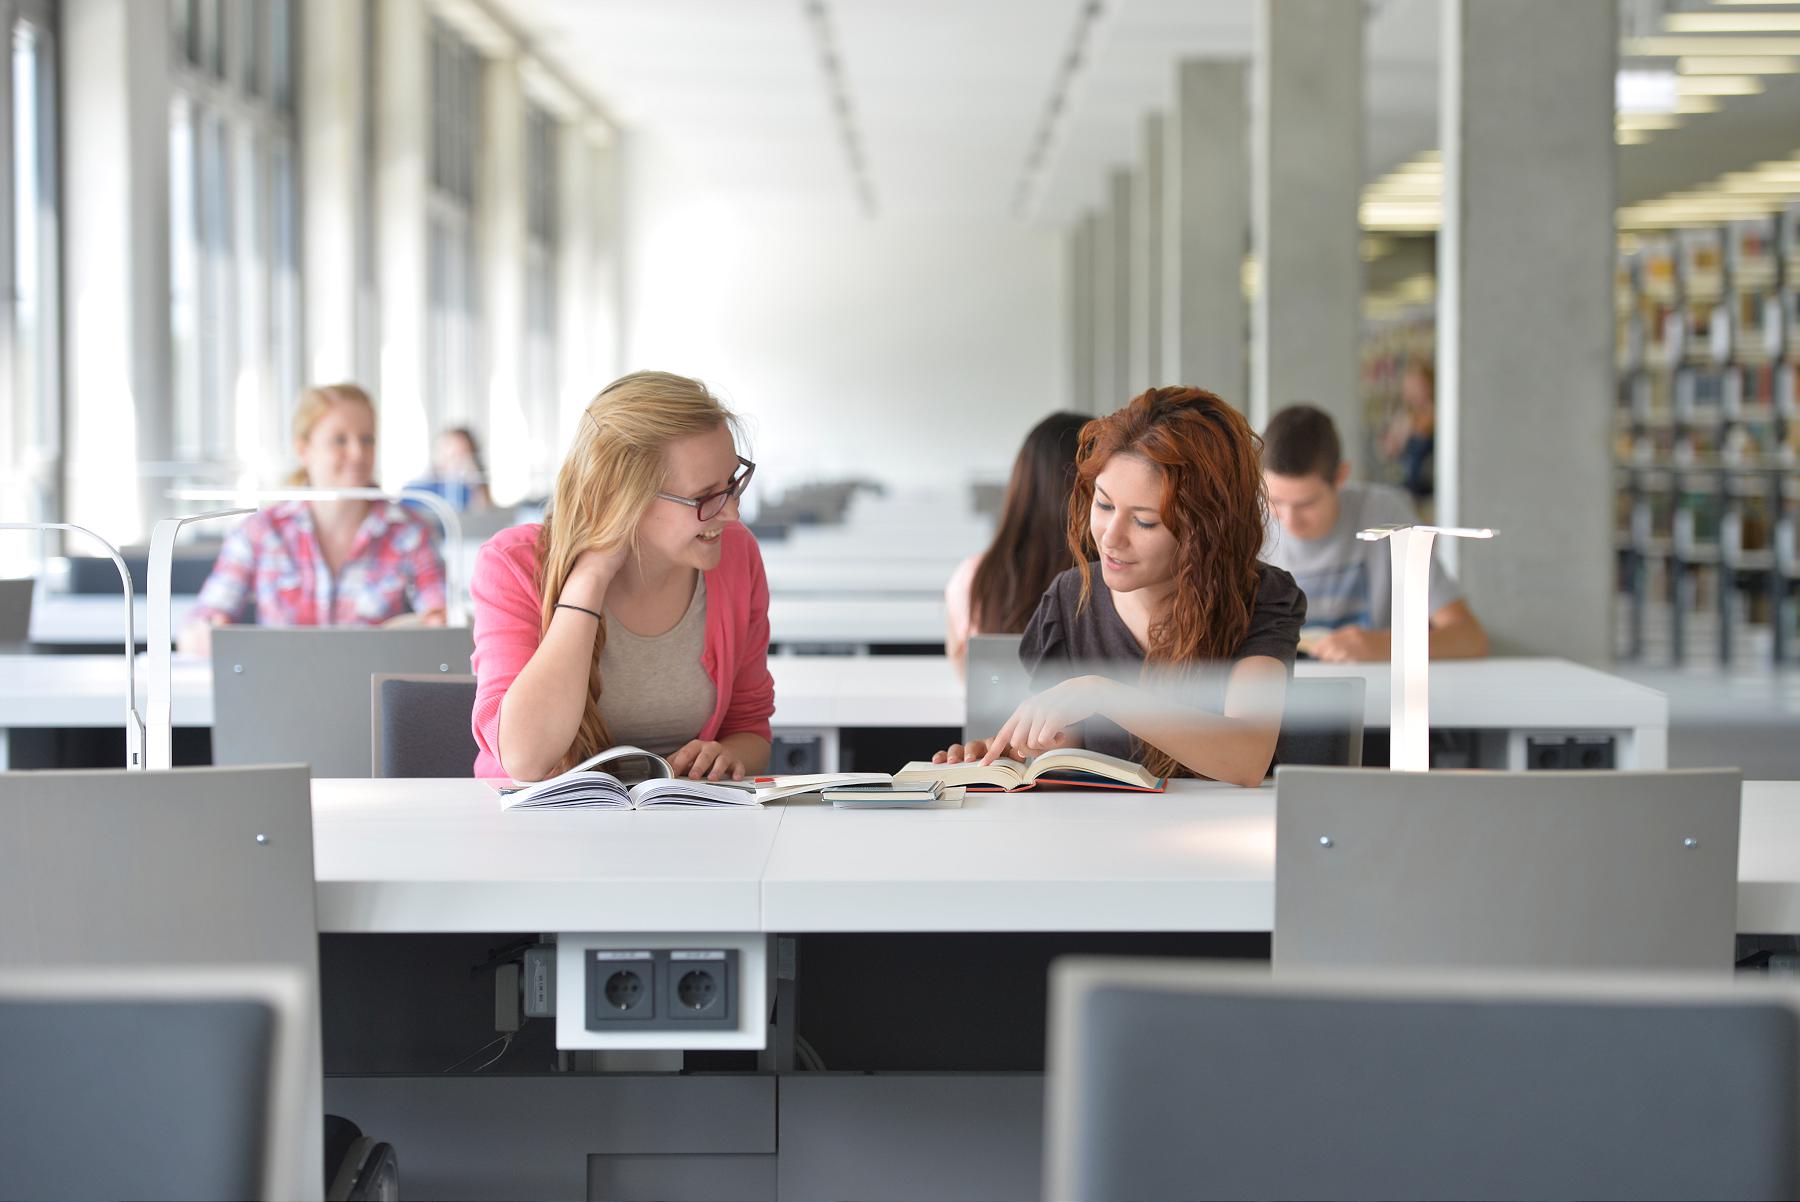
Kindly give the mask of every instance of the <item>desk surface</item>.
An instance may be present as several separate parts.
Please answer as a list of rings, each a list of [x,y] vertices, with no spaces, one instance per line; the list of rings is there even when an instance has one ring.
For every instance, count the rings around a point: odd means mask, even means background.
[[[1495,659],[1434,664],[1432,671],[1432,720],[1447,728],[1504,729],[1527,727],[1586,729],[1667,726],[1668,699],[1656,690],[1566,661],[1550,659]],[[942,656],[776,656],[769,659],[776,686],[776,724],[785,728],[962,726],[964,711],[963,683]],[[0,728],[106,726],[118,720],[123,681],[122,661],[113,654],[54,656],[0,656]],[[174,722],[185,727],[212,724],[211,671],[207,662],[176,657],[172,685]],[[1388,726],[1388,666],[1301,663],[1296,670],[1301,677],[1359,675],[1368,682],[1364,722],[1376,730]],[[140,701],[144,681],[140,659]]]
[[[960,811],[838,811],[815,801],[776,805],[759,812],[501,812],[494,791],[478,781],[320,780],[312,786],[320,929],[334,932],[567,931],[1269,931],[1273,920],[1275,792],[1180,781],[1166,796],[1086,792],[973,795]],[[1800,782],[1754,782],[1745,784],[1740,856],[1739,929],[1747,933],[1800,933]]]

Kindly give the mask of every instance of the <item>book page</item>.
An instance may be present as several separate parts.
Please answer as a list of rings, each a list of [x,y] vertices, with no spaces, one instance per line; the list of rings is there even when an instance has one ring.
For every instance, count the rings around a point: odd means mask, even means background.
[[[892,777],[896,783],[936,780],[948,785],[982,785],[1009,790],[1017,787],[1025,781],[1026,765],[1018,760],[1002,757],[985,766],[977,762],[957,764],[933,764],[927,761],[915,761],[907,764]]]
[[[763,803],[751,781],[708,781],[669,777],[647,780],[631,787],[629,793],[631,801],[639,809],[661,806],[717,807],[722,806],[759,806]]]
[[[1155,790],[1163,784],[1141,765],[1115,757],[1081,748],[1070,748],[1043,753],[1033,759],[1025,775],[1027,780],[1054,783],[1060,778],[1086,776],[1116,783],[1127,788]]]

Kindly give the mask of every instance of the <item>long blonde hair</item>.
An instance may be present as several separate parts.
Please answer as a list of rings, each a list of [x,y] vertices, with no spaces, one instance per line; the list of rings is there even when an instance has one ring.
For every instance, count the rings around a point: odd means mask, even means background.
[[[551,503],[539,534],[541,634],[548,632],[556,603],[578,556],[586,550],[628,548],[636,555],[636,526],[665,484],[667,447],[677,439],[725,426],[738,435],[737,419],[700,381],[664,372],[646,371],[627,375],[609,385],[588,405],[558,475]],[[559,771],[613,744],[598,705],[601,688],[599,664],[607,633],[604,617],[594,643],[587,702],[576,738]]]
[[[295,444],[307,442],[318,422],[337,404],[360,404],[368,408],[373,417],[375,410],[374,403],[366,390],[353,382],[343,382],[328,385],[309,387],[302,390],[292,418],[292,433]],[[292,486],[308,486],[310,482],[305,466],[300,466],[285,481]]]

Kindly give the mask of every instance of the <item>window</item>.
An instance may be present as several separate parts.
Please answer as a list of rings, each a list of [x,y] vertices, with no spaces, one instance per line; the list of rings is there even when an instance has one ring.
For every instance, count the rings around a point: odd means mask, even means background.
[[[176,462],[162,466],[172,485],[248,477],[259,483],[274,483],[289,458],[285,423],[301,385],[296,143],[292,93],[294,17],[292,0],[171,0],[173,41],[170,131],[170,233],[173,448]]]
[[[449,426],[477,424],[480,340],[475,213],[481,109],[480,96],[482,63],[479,54],[441,22],[433,22],[431,51],[431,153],[428,210],[428,344],[425,410],[430,431],[437,432]]]
[[[526,328],[524,379],[524,409],[528,417],[534,457],[528,489],[530,495],[547,495],[554,480],[558,439],[557,410],[557,280],[558,242],[557,213],[558,184],[557,123],[550,114],[534,105],[527,108],[526,173],[528,232],[525,270]]]
[[[10,35],[10,54],[0,58],[0,138],[11,187],[0,194],[0,272],[11,284],[0,292],[0,379],[10,391],[11,401],[0,413],[0,521],[47,521],[59,519],[62,451],[59,362],[59,304],[54,23],[47,3],[0,2],[0,18]],[[0,576],[30,572],[55,543],[48,537],[38,541],[17,534],[0,539]]]

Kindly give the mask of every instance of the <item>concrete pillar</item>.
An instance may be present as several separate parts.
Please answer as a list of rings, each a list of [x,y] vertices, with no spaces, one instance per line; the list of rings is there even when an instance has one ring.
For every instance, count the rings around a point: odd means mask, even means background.
[[[1092,215],[1087,214],[1077,220],[1067,233],[1069,288],[1068,292],[1070,392],[1070,403],[1073,408],[1084,411],[1090,408],[1094,376],[1094,296],[1093,255],[1096,223]]]
[[[1499,651],[1557,655],[1593,663],[1611,659],[1612,585],[1610,431],[1613,385],[1611,276],[1614,251],[1614,80],[1618,39],[1612,0],[1456,0],[1444,8],[1441,118],[1446,210],[1439,244],[1437,494],[1440,522],[1495,527],[1500,538],[1459,548],[1461,584]]]
[[[1109,176],[1107,207],[1110,220],[1109,234],[1111,242],[1107,264],[1111,271],[1110,306],[1099,314],[1101,325],[1110,326],[1113,353],[1107,366],[1110,370],[1094,400],[1096,413],[1109,413],[1124,405],[1131,395],[1132,331],[1131,272],[1133,209],[1132,203],[1133,179],[1130,170],[1119,169]]]
[[[1163,314],[1164,383],[1206,387],[1246,412],[1249,404],[1246,359],[1250,317],[1242,289],[1242,265],[1250,240],[1250,191],[1248,72],[1245,63],[1234,61],[1190,61],[1178,66],[1174,108],[1166,124]]]
[[[1116,215],[1111,205],[1103,203],[1099,210],[1090,216],[1093,227],[1093,245],[1092,250],[1093,380],[1087,395],[1086,411],[1099,414],[1117,407],[1116,403],[1109,405],[1107,399],[1118,395],[1115,359],[1123,350],[1118,340],[1118,324],[1115,318],[1117,304],[1122,295],[1118,289],[1115,262],[1117,256]]]
[[[558,329],[559,389],[552,456],[543,466],[546,484],[551,484],[586,405],[620,373],[624,340],[621,256],[622,236],[621,149],[618,135],[602,121],[566,123],[561,134],[561,193],[559,223]]]
[[[1164,117],[1154,112],[1145,116],[1140,169],[1132,176],[1131,350],[1128,392],[1132,396],[1168,380],[1163,365],[1162,283],[1164,272]]]
[[[481,174],[477,186],[477,252],[480,263],[484,345],[482,357],[486,377],[485,430],[490,488],[498,504],[522,498],[529,487],[531,446],[547,434],[537,431],[525,402],[526,285],[528,229],[526,182],[527,111],[519,58],[513,54],[490,58],[483,71]]]
[[[138,464],[172,459],[170,307],[170,33],[168,5],[137,0],[67,0],[60,9],[61,62],[67,65],[58,98],[61,106],[62,224],[67,518],[118,542],[145,537],[151,522],[169,511],[167,476],[139,473]]]
[[[1363,5],[1336,0],[1257,0],[1253,160],[1255,249],[1262,270],[1253,326],[1259,352],[1254,362],[1250,417],[1259,430],[1271,412],[1297,400],[1311,402],[1333,415],[1347,449],[1363,447],[1363,423],[1358,396],[1357,345],[1361,300],[1358,207],[1363,178]]]
[[[368,253],[362,210],[369,192],[362,133],[366,108],[373,100],[364,91],[365,33],[361,0],[312,0],[298,7],[300,85],[298,91],[300,153],[304,200],[302,211],[302,297],[305,350],[302,367],[306,384],[355,379],[369,352],[361,347],[357,305],[349,302],[358,292],[358,265]]]
[[[395,487],[421,474],[428,465],[430,432],[424,395],[428,305],[428,240],[427,207],[430,163],[430,26],[425,0],[383,0],[377,7],[377,107],[376,248],[380,294],[380,377],[377,397],[380,408],[380,472],[382,482]]]

